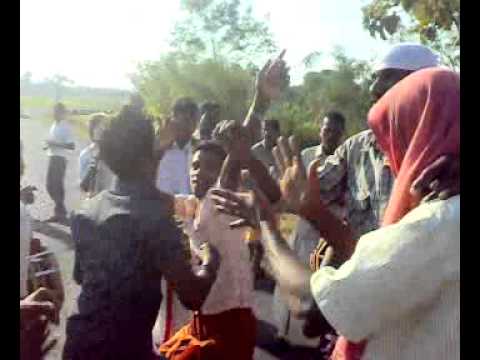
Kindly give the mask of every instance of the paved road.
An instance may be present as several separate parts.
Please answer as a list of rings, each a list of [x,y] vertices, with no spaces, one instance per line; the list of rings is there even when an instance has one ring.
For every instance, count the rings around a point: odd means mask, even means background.
[[[73,252],[69,229],[63,226],[54,224],[47,224],[40,222],[51,216],[53,209],[53,205],[45,190],[45,185],[47,157],[42,148],[43,142],[46,138],[48,133],[48,124],[37,119],[45,114],[39,111],[30,111],[31,119],[20,119],[21,136],[24,148],[24,158],[26,169],[22,184],[35,185],[39,190],[36,194],[36,201],[29,209],[33,218],[40,221],[34,221],[34,235],[44,240],[57,255],[62,273],[66,292],[66,301],[62,310],[60,327],[55,332],[60,337],[59,346],[49,355],[48,359],[60,359],[66,316],[74,310],[79,288],[71,279],[73,260]],[[255,309],[259,322],[259,335],[258,343],[264,343],[269,342],[275,330],[273,323],[272,304],[272,294],[267,291],[257,291]],[[73,152],[68,160],[65,185],[66,193],[66,205],[69,211],[79,206],[81,199],[78,184],[78,170],[77,161],[80,150],[85,146],[85,141],[77,141],[77,149]],[[274,356],[260,347],[256,347],[255,360],[267,360],[285,358],[302,360],[311,358],[299,354],[303,345],[312,344],[301,337],[299,322],[294,322],[290,341],[300,346],[298,350],[287,356]]]

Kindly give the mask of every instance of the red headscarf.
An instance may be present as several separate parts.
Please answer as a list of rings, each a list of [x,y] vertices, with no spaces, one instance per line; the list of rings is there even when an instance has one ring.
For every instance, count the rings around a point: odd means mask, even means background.
[[[398,222],[401,218],[418,205],[421,199],[413,196],[410,191],[413,182],[426,167],[442,155],[450,154],[459,155],[460,151],[460,80],[458,74],[446,69],[438,68],[431,68],[416,72],[401,81],[382,97],[370,111],[368,121],[370,127],[374,133],[380,147],[387,157],[396,179],[392,193],[383,220],[382,227]],[[351,343],[342,336],[337,343],[331,358],[337,360],[348,360],[361,359],[367,342],[357,344]]]

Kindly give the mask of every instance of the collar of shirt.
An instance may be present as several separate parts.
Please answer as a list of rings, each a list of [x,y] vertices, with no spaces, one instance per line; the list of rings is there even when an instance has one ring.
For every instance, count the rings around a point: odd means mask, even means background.
[[[192,146],[192,142],[190,139],[185,145],[183,148],[180,148],[176,141],[173,142],[170,148],[171,149],[175,149],[186,152],[186,153],[190,151]]]
[[[150,191],[154,188],[154,186],[145,182],[129,181],[117,179],[113,188],[115,193],[122,195],[129,195],[143,193]]]
[[[327,156],[325,152],[324,148],[322,144],[321,144],[316,148],[315,152],[315,156],[316,158],[320,158],[324,156]]]

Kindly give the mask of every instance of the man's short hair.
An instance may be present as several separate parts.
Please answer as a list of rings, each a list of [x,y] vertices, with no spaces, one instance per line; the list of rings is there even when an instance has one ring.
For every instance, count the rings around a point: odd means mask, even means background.
[[[279,132],[280,132],[280,122],[278,120],[274,119],[266,119],[264,124],[265,128],[267,125],[273,128]]]
[[[108,115],[104,113],[95,113],[91,115],[90,115],[88,123],[89,134],[91,139],[93,139],[94,131],[97,126],[108,119]]]
[[[199,111],[198,106],[194,100],[190,98],[186,97],[179,99],[175,101],[175,103],[173,107],[173,114],[174,116],[180,114],[186,114],[190,117],[192,117],[198,113]]]
[[[108,120],[100,142],[100,156],[111,170],[121,179],[135,179],[140,175],[137,164],[140,159],[153,159],[154,137],[154,131],[152,123],[146,116],[126,106],[115,116]]]
[[[343,130],[345,129],[346,121],[346,120],[343,114],[337,111],[330,111],[325,114],[324,118],[328,118],[329,120],[334,121],[338,124],[341,129]]]
[[[209,140],[205,141],[203,141],[198,144],[195,148],[195,152],[202,150],[205,151],[209,151],[213,153],[219,157],[222,161],[225,160],[225,159],[227,155],[225,151],[221,145],[215,141]]]
[[[59,102],[55,104],[54,108],[54,112],[57,113],[65,113],[67,112],[67,108],[66,107],[63,103]]]
[[[220,109],[220,105],[218,103],[214,102],[206,101],[208,102],[205,102],[201,105],[200,110],[201,114],[205,114],[204,113],[213,111],[218,110]]]

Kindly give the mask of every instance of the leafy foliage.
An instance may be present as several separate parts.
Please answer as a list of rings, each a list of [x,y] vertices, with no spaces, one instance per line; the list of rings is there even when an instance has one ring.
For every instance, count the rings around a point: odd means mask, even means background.
[[[267,23],[258,20],[253,17],[251,7],[242,6],[240,0],[182,0],[182,6],[186,13],[186,17],[177,23],[172,34],[171,46],[180,54],[194,60],[211,59],[217,60],[226,59],[231,62],[240,63],[246,66],[253,64],[254,56],[269,54],[277,49]]]
[[[417,38],[422,42],[438,51],[442,56],[445,63],[457,69],[460,64],[460,56],[459,52],[460,42],[460,0],[373,0],[363,8],[363,20],[364,26],[370,33],[374,37],[378,36],[384,40],[391,39],[409,39]]]
[[[240,119],[245,116],[248,104],[253,94],[253,83],[254,77],[252,73],[238,65],[216,60],[205,60],[196,62],[183,57],[179,57],[175,54],[168,54],[157,61],[145,63],[140,66],[138,72],[134,78],[134,83],[146,100],[147,108],[155,115],[162,117],[168,116],[171,106],[177,97],[190,96],[199,102],[210,100],[218,102],[221,106],[222,117],[228,119]]]
[[[369,88],[371,84],[371,69],[368,63],[349,58],[342,49],[336,48],[332,55],[335,61],[335,66],[333,70],[325,70],[318,72],[309,72],[305,74],[303,84],[289,89],[283,102],[272,109],[270,116],[280,119],[282,126],[282,131],[289,135],[294,134],[298,136],[303,147],[310,146],[318,143],[319,126],[318,121],[326,112],[334,110],[343,113],[347,120],[346,136],[351,135],[366,128],[366,116],[371,103],[369,92]]]

